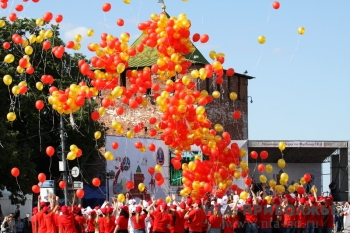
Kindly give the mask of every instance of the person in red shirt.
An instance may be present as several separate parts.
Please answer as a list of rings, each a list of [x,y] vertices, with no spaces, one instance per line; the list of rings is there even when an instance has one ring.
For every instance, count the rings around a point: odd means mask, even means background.
[[[171,220],[168,214],[168,208],[166,204],[164,203],[159,206],[159,211],[153,210],[150,209],[154,207],[155,201],[153,201],[153,202],[147,209],[147,210],[150,214],[150,216],[153,220],[153,224],[152,229],[153,233],[165,233],[170,227]]]
[[[115,210],[115,209],[109,206],[108,207],[104,209],[105,216],[103,218],[102,216],[102,220],[103,221],[98,221],[102,224],[98,227],[105,233],[113,233],[115,229],[116,225],[115,221],[116,219],[113,213]],[[98,219],[100,220],[100,218]],[[100,231],[99,233],[101,233]]]
[[[57,197],[54,195],[50,195],[49,198],[50,203],[50,207],[45,207],[43,208],[45,224],[46,226],[46,232],[49,233],[56,233],[56,227],[55,218],[54,218],[56,210],[58,206],[58,197]]]
[[[97,218],[96,220],[97,214],[95,210],[92,210],[90,213],[90,217],[87,221],[87,233],[95,233],[95,229],[97,228]]]
[[[81,212],[81,208],[77,207],[74,209],[75,217],[75,224],[77,231],[77,233],[85,233],[85,225],[86,221],[84,217]]]
[[[211,211],[208,211],[207,214],[207,219],[206,223],[203,224],[202,231],[203,233],[207,233],[207,232],[209,225],[209,219],[212,214]]]
[[[285,233],[293,233],[295,228],[295,206],[294,208],[295,203],[295,199],[291,197],[289,197],[288,199],[287,197],[287,202],[286,204],[284,200],[283,207],[283,224],[285,231]]]
[[[60,208],[62,213],[59,218],[60,232],[69,233],[76,233],[76,229],[74,223],[74,214],[71,207],[64,206]]]
[[[174,201],[176,205],[172,207],[176,207],[175,208],[171,208],[177,213],[177,217],[175,227],[175,233],[185,233],[185,227],[184,227],[188,221],[185,221],[184,217],[186,210],[186,204],[183,202],[179,204],[176,200],[176,197],[173,193],[172,197],[173,203]]]
[[[270,207],[267,206],[267,200],[263,198],[259,204],[261,207],[261,212],[260,210],[257,214],[258,225],[259,229],[259,233],[270,233],[272,232],[271,228],[272,216],[272,207],[268,206]]]
[[[208,224],[207,232],[212,233],[220,233],[221,229],[222,220],[222,216],[220,216],[218,212],[218,208],[215,207],[213,211],[213,214],[209,217]]]
[[[251,189],[251,191],[253,198],[247,198],[243,209],[245,217],[245,232],[248,233],[258,233],[257,216],[257,214],[255,210],[255,205],[257,204],[256,197],[253,191]]]
[[[133,222],[134,228],[134,233],[146,233],[146,229],[145,220],[147,216],[147,212],[145,212],[145,211],[141,205],[137,206],[136,205],[135,211],[135,215],[131,217],[131,221]]]
[[[98,214],[99,214],[97,221],[98,221],[98,229],[99,227],[98,232],[101,233],[105,233],[105,227],[104,225],[106,212],[106,208],[102,208],[100,209]],[[111,231],[114,231],[114,227],[113,230]]]
[[[32,229],[32,233],[37,233],[36,224],[37,219],[36,221],[36,215],[38,211],[38,208],[36,207],[34,207],[32,212],[31,225]]]
[[[316,217],[313,211],[313,210],[315,207],[315,201],[316,201],[314,196],[310,196],[312,197],[309,197],[309,205],[306,205],[306,214],[307,228],[306,232],[310,233],[314,233],[314,228]]]
[[[272,221],[273,219],[272,226],[272,233],[280,233],[282,230],[283,232],[282,223],[282,211],[280,199],[278,196],[275,196],[272,200]]]
[[[224,216],[223,223],[223,233],[234,233],[234,218],[235,212],[233,211],[232,215],[227,214]]]
[[[202,208],[201,209],[202,204],[201,200],[196,200],[194,204],[193,205],[193,209],[185,214],[184,219],[188,219],[190,221],[189,232],[192,233],[197,233],[202,232],[203,223],[204,225],[207,221],[207,217],[206,214]]]
[[[326,233],[332,233],[334,226],[334,218],[332,204],[332,199],[330,198],[326,198],[325,203],[325,207],[327,208],[328,212],[326,216],[325,215],[324,223],[326,231]]]
[[[188,197],[185,204],[186,204],[185,212],[191,211],[192,209],[192,199],[189,197]],[[185,232],[185,233],[189,233],[190,223],[188,220],[185,220],[184,228]]]
[[[120,208],[119,215],[119,217],[117,219],[116,226],[114,230],[114,233],[128,233],[128,228],[129,214],[129,210],[127,206],[122,206],[118,208]]]
[[[40,202],[41,200],[41,196],[38,196],[38,213],[36,215],[36,224],[35,229],[37,233],[46,233],[47,229],[46,227],[44,215],[43,208],[46,207],[46,202]]]
[[[306,219],[305,208],[307,207],[304,205],[309,203],[306,203],[304,198],[300,198],[299,201],[299,205],[296,209],[296,213],[295,218],[296,226],[295,232],[298,233],[305,233],[306,227]]]

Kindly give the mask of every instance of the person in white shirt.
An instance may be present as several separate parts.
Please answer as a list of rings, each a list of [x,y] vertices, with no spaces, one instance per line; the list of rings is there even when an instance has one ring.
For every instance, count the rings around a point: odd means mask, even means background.
[[[343,206],[343,225],[345,229],[346,220],[348,217],[350,211],[350,207],[348,202],[345,202]]]

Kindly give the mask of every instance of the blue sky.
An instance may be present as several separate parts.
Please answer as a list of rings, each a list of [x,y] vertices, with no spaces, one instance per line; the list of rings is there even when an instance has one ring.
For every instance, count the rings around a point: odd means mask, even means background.
[[[249,75],[257,78],[249,81],[249,94],[253,99],[253,103],[249,105],[249,140],[348,140],[350,129],[349,91],[350,43],[350,16],[347,12],[350,8],[350,1],[346,0],[327,1],[311,0],[280,0],[281,8],[275,11],[270,0],[243,1],[221,0],[189,0],[185,2],[178,0],[165,0],[167,11],[172,17],[185,12],[192,23],[192,33],[209,34],[211,38],[207,44],[195,44],[203,54],[210,61],[208,54],[212,50],[226,53],[225,69],[231,67],[241,74],[247,69]],[[122,0],[111,0],[112,10],[105,14],[101,8],[106,1],[94,0],[64,0],[56,1],[42,0],[38,3],[17,1],[9,1],[9,8],[0,12],[6,16],[12,11],[16,4],[23,3],[25,9],[17,16],[39,18],[48,10],[55,15],[61,14],[65,17],[61,25],[61,36],[65,41],[72,40],[76,33],[81,33],[83,37],[81,52],[88,56],[94,56],[85,49],[88,42],[98,42],[100,33],[105,32],[118,36],[125,31],[130,32],[132,40],[136,39],[140,33],[137,28],[137,24],[148,19],[151,13],[161,13],[161,6],[157,0],[132,0],[130,5],[124,4]],[[257,37],[263,34],[266,38],[265,45],[258,44]],[[91,28],[95,30],[95,36],[88,38],[85,31]],[[115,23],[118,18],[124,19],[125,27],[119,27]],[[297,30],[301,26],[305,27],[306,33],[300,37]]]

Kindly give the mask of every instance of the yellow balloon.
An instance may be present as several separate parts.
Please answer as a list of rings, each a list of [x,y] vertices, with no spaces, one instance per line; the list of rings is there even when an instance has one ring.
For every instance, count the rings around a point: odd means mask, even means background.
[[[300,184],[302,185],[306,184],[306,182],[303,177],[300,179]]]
[[[212,60],[215,60],[217,56],[216,52],[214,51],[210,51],[209,56]]]
[[[15,58],[14,55],[10,54],[6,55],[4,58],[4,62],[7,63],[12,63],[13,62]]]
[[[217,132],[222,132],[223,130],[223,126],[220,124],[216,124],[215,123],[214,128]]]
[[[156,164],[154,168],[157,173],[158,171],[158,173],[162,171],[162,167],[158,164]]]
[[[276,181],[274,180],[270,180],[268,184],[269,184],[270,187],[275,188],[276,184]]]
[[[240,148],[240,157],[243,158],[246,156],[247,152],[245,148]]]
[[[0,28],[3,28],[6,24],[7,23],[3,20],[0,20]]]
[[[234,176],[237,181],[241,176],[241,172],[238,170],[237,169],[234,173]]]
[[[260,174],[259,179],[261,183],[266,183],[267,181],[267,179],[265,175],[261,175]]]
[[[94,138],[97,140],[101,138],[101,134],[102,135],[100,131],[96,131],[94,134]]]
[[[27,55],[31,55],[33,52],[33,48],[30,46],[26,46],[25,48],[25,52]]]
[[[120,36],[120,40],[123,42],[129,42],[129,35],[126,33],[122,33]]]
[[[317,188],[316,187],[312,187],[310,190],[311,194],[312,192],[313,194],[318,192]]]
[[[127,138],[131,139],[134,138],[134,133],[132,131],[128,131],[126,134]]]
[[[266,200],[268,204],[270,204],[272,200],[271,196],[265,196],[265,200]]]
[[[124,0],[122,1],[126,4],[130,4],[130,0]]]
[[[243,200],[246,200],[248,197],[248,193],[246,191],[242,191],[240,194],[240,198]]]
[[[14,95],[18,95],[20,92],[20,88],[16,85],[12,87],[12,92]]]
[[[298,33],[301,35],[303,35],[305,32],[305,28],[303,27],[299,27],[298,29]]]
[[[298,183],[294,183],[293,185],[296,190],[300,185]]]
[[[46,39],[47,38],[51,38],[53,35],[53,31],[51,30],[47,30],[44,35]]]
[[[202,106],[198,106],[196,109],[196,113],[197,115],[201,115],[205,113],[205,108]]]
[[[16,114],[13,112],[9,112],[7,115],[7,117],[8,121],[13,122],[16,118]]]
[[[214,91],[212,94],[213,98],[219,98],[220,96],[220,92],[218,91]]]
[[[76,153],[72,151],[70,151],[67,155],[67,159],[69,160],[73,160],[76,159]]]
[[[279,159],[277,163],[280,169],[281,167],[281,169],[285,168],[286,164],[285,160],[283,159]]]
[[[123,73],[125,69],[125,64],[121,63],[120,62],[117,66],[117,69],[116,69],[119,74]]]
[[[191,160],[188,164],[188,167],[190,171],[194,171],[196,168],[196,164],[192,161]]]
[[[82,36],[80,34],[76,34],[75,37],[75,41],[78,43],[82,40]]]
[[[276,185],[275,189],[277,192],[277,193],[281,194],[285,192],[285,187],[282,185]]]
[[[186,87],[190,82],[191,80],[189,76],[185,75],[184,75],[181,81],[182,81],[182,82]]]
[[[294,193],[295,191],[295,187],[292,185],[291,184],[288,188],[288,190],[290,193]]]
[[[36,18],[36,25],[40,27],[41,26],[44,24],[44,20],[42,18],[38,18],[37,20]]]
[[[285,150],[286,146],[285,142],[279,142],[279,145],[278,146],[281,151]]]
[[[3,78],[3,80],[4,84],[8,86],[11,85],[12,81],[12,77],[9,75],[5,75]]]
[[[168,196],[165,198],[166,203],[170,203],[171,202],[171,198],[172,197]]]
[[[287,173],[282,173],[280,176],[280,180],[282,180],[286,182],[288,181],[289,177]]]
[[[76,145],[72,144],[70,147],[70,151],[72,151],[76,153],[77,153],[79,149]]]
[[[145,188],[145,185],[143,183],[139,183],[138,188],[140,192],[143,192]]]
[[[105,152],[104,156],[106,160],[112,161],[114,158],[114,156],[112,152],[106,151],[108,152]]]
[[[201,162],[201,156],[199,155],[195,155],[194,159],[196,160],[200,160]]]
[[[118,202],[123,203],[125,201],[125,197],[124,194],[118,194],[117,199]]]
[[[258,37],[258,41],[260,44],[264,44],[266,42],[266,38],[264,36],[260,36]]]
[[[266,165],[265,169],[268,174],[271,174],[273,170],[273,169],[272,165],[268,164],[269,165]]]
[[[94,30],[93,29],[89,29],[87,32],[87,36],[91,37],[92,36],[94,35]]]
[[[233,101],[237,99],[237,94],[235,92],[231,92],[229,98],[230,96],[231,101],[232,99]]]

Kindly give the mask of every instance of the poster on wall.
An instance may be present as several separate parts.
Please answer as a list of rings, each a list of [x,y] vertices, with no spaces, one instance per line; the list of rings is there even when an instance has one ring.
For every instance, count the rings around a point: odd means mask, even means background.
[[[132,198],[148,200],[154,195],[157,198],[165,198],[170,193],[169,180],[169,151],[167,146],[161,140],[137,138],[131,139],[125,137],[107,136],[106,139],[106,151],[109,151],[113,153],[114,157],[114,161],[107,161],[107,171],[115,171],[115,177],[109,182],[109,191],[110,197],[114,197],[121,193],[129,192]],[[164,179],[164,183],[159,187],[156,180],[157,172],[151,173],[149,172],[149,168],[154,168],[156,164],[162,165],[162,170],[159,172]],[[154,152],[149,151],[148,149],[144,152],[142,152],[133,145],[137,142],[141,143],[146,147],[153,142],[156,148]],[[133,181],[134,185],[132,189],[128,190],[125,184],[129,181]],[[145,189],[141,192],[138,188],[138,186],[141,182],[145,185]],[[118,148],[115,150],[111,147],[114,142],[118,143]]]

